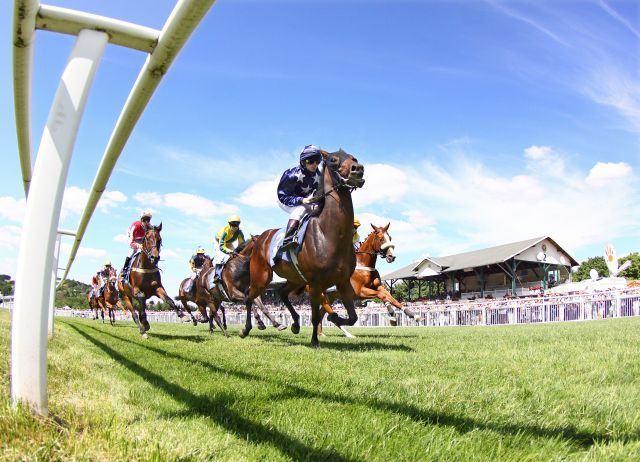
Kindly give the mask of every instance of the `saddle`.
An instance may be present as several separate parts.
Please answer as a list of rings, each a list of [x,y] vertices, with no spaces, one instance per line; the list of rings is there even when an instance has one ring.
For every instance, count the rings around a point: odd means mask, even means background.
[[[293,248],[281,253],[279,257],[284,261],[287,261],[296,264],[297,260],[297,255],[301,249],[309,222],[312,216],[308,213],[302,216],[299,226],[294,235],[294,240],[298,244]],[[269,249],[269,260],[271,267],[275,267],[275,258],[285,236],[286,228],[280,228],[274,235],[271,241]]]

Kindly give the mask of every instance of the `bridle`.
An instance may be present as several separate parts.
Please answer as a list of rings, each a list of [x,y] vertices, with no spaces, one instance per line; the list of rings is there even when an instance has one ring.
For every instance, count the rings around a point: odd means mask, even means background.
[[[375,240],[376,244],[380,243],[378,250],[367,251],[363,251],[359,250],[354,253],[359,254],[366,254],[374,256],[378,255],[385,258],[388,256],[390,249],[392,252],[396,245],[391,242],[391,238],[386,230],[383,237],[379,237],[376,231],[372,231],[371,235],[375,233]]]
[[[317,203],[334,191],[347,190],[351,193],[354,190],[363,186],[365,181],[363,178],[364,167],[358,163],[357,159],[340,149],[339,151],[330,154],[329,160],[324,160],[323,163],[328,167],[332,182],[332,188],[317,195],[312,198],[311,203]],[[343,163],[348,158],[353,159],[355,163],[351,167],[348,177],[346,178],[339,174],[339,170]]]
[[[157,266],[160,257],[154,257],[151,253],[154,247],[158,250],[159,253],[162,243],[161,238],[156,238],[156,233],[149,233],[149,231],[156,231],[155,227],[150,229],[150,230],[146,232],[142,243],[142,248],[141,250],[146,256],[152,264],[153,266]]]

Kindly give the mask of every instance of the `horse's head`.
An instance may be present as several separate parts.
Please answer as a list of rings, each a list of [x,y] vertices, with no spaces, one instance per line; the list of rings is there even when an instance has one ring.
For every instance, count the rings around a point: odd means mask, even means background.
[[[159,260],[160,256],[160,249],[162,244],[162,240],[160,232],[162,228],[162,223],[157,226],[151,226],[145,233],[145,234],[142,246],[142,250],[153,265],[156,265]]]
[[[339,183],[337,186],[341,186],[351,188],[358,188],[363,186],[365,181],[363,177],[364,175],[364,166],[359,163],[357,159],[340,148],[338,151],[330,153],[322,150],[321,152],[326,164],[332,173]]]
[[[394,250],[395,246],[392,242],[392,239],[388,232],[390,224],[389,222],[386,226],[382,227],[377,227],[372,224],[374,239],[374,251],[384,257],[388,263],[392,263],[395,259]]]

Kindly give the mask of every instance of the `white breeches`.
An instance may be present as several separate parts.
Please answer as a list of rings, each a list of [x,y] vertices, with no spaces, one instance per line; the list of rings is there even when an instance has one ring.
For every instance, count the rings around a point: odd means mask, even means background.
[[[292,207],[285,205],[278,201],[280,208],[289,214],[289,219],[294,220],[300,221],[303,215],[310,209],[311,205],[301,205]]]
[[[224,264],[230,257],[230,255],[225,253],[218,248],[216,248],[216,251],[214,256],[213,263],[217,265],[220,264]]]

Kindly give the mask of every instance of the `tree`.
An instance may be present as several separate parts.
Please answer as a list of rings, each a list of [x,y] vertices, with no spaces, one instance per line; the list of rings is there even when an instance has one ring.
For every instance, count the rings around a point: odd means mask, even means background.
[[[597,269],[599,276],[609,276],[609,271],[606,264],[604,257],[600,256],[598,257],[592,257],[588,259],[581,264],[578,269],[573,275],[572,279],[577,282],[583,280],[590,278],[590,274],[591,269]]]
[[[632,264],[629,268],[621,273],[620,276],[632,280],[640,280],[640,255],[637,251],[619,259],[619,265],[621,266],[626,260],[631,260]]]
[[[4,295],[13,295],[14,282],[3,278],[1,279],[0,280],[0,292]]]

